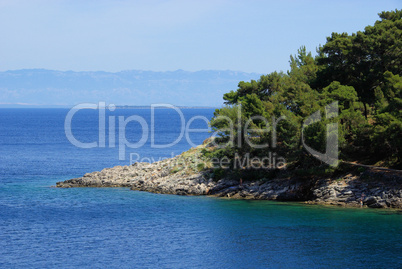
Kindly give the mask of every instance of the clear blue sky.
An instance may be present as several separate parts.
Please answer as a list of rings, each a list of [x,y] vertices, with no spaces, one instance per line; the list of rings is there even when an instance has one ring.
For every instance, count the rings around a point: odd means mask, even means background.
[[[319,44],[324,44],[327,36],[334,32],[355,32],[373,24],[378,18],[378,12],[402,7],[402,1],[372,0],[342,1],[256,1],[204,0],[200,1],[180,0],[159,0],[139,1],[117,0],[0,0],[0,71],[29,68],[41,68],[61,70],[87,71],[91,70],[116,71],[134,69],[161,71],[181,69],[192,71],[207,69],[267,73],[277,70],[288,70],[289,55],[294,54],[301,45],[305,45],[308,50],[314,51]]]

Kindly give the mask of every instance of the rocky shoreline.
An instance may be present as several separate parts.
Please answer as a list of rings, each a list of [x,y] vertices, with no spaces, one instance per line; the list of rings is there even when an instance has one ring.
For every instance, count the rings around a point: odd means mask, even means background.
[[[335,179],[331,178],[310,179],[308,180],[294,177],[288,178],[262,179],[250,182],[241,182],[225,178],[215,180],[210,173],[200,169],[197,161],[200,157],[202,145],[178,156],[153,163],[135,163],[129,166],[119,166],[104,169],[99,172],[87,173],[83,177],[57,182],[56,187],[62,188],[81,187],[128,187],[134,190],[165,194],[186,195],[204,195],[237,199],[273,200],[284,201],[298,201],[313,204],[324,204],[353,207],[388,208],[402,209],[402,175],[398,173],[389,173],[379,170],[367,170],[358,175],[346,174]]]

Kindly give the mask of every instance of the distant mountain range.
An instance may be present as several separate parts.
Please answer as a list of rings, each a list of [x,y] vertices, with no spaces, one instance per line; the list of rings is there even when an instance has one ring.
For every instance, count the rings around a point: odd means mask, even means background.
[[[230,71],[219,71],[211,70],[191,72],[181,70],[162,72],[132,70],[113,73],[100,71],[92,72],[59,71],[40,69],[25,69],[0,72],[0,107],[69,106],[81,103],[92,103],[105,102],[109,104],[136,106],[144,106],[157,103],[166,103],[181,106],[221,106],[223,102],[222,95],[231,90],[236,90],[239,81],[246,81],[259,78],[261,74]]]

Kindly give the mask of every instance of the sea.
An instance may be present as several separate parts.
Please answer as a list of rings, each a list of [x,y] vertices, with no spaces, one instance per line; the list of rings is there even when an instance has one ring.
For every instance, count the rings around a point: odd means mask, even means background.
[[[310,205],[286,202],[232,200],[220,198],[166,195],[135,191],[125,188],[77,188],[61,189],[53,187],[57,182],[118,165],[129,165],[137,161],[152,162],[179,154],[201,143],[211,135],[208,124],[214,112],[214,108],[174,108],[170,107],[119,109],[108,107],[78,109],[0,108],[0,268],[402,268],[402,213],[397,210],[381,210]]]

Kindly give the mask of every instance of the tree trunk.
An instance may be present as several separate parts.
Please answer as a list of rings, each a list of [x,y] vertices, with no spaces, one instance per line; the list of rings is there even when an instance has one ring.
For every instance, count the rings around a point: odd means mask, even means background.
[[[368,117],[367,104],[364,102],[363,102],[364,106],[364,114],[366,121]]]

